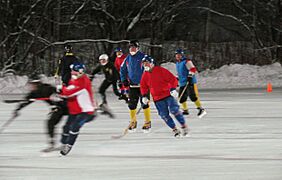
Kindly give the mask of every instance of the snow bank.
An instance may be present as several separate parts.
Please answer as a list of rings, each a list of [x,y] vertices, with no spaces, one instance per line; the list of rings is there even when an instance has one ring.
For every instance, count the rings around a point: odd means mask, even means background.
[[[271,65],[258,66],[246,64],[237,64],[225,65],[218,69],[213,70],[209,70],[209,69],[197,74],[198,84],[199,89],[214,89],[253,88],[265,88],[268,82],[272,83],[273,87],[282,87],[282,68],[280,63],[275,63]],[[0,94],[16,94],[27,93],[28,89],[26,85],[28,80],[28,76],[14,76],[10,75],[0,79]],[[96,76],[93,82],[93,85],[96,90],[96,92],[104,77],[103,75],[96,75]],[[174,63],[166,63],[161,65],[166,68],[176,75],[176,69]],[[51,84],[55,84],[55,80],[51,77],[42,76],[42,81]]]
[[[268,82],[272,83],[273,87],[282,87],[282,68],[280,63],[275,63],[271,65],[258,66],[246,64],[240,65],[242,64],[237,64],[225,65],[218,69],[212,70],[206,70],[198,74],[197,73],[198,84],[199,88],[204,89],[216,89],[251,88],[265,88]],[[162,65],[162,66],[168,69],[176,75],[176,69],[174,63],[166,63]]]

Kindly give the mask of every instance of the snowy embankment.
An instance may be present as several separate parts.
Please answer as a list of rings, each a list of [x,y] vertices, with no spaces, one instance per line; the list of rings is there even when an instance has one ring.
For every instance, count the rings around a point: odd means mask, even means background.
[[[198,86],[201,89],[223,89],[246,88],[266,88],[267,83],[271,83],[275,87],[282,87],[282,68],[280,63],[275,63],[271,65],[260,66],[245,64],[243,65],[239,64],[225,65],[218,69],[212,70],[206,70],[197,74]],[[175,63],[167,63],[162,65],[168,69],[176,75]]]
[[[197,74],[198,84],[199,89],[222,89],[245,88],[266,88],[267,83],[271,83],[275,87],[282,87],[282,68],[280,63],[275,63],[271,65],[261,66],[250,65],[246,64],[242,65],[239,64],[225,65],[218,69],[212,70],[206,70]],[[27,76],[7,76],[0,79],[0,94],[16,94],[25,93],[29,91],[26,85],[28,79]],[[175,63],[166,63],[161,65],[168,69],[174,74],[176,74]],[[93,84],[96,90],[103,79],[103,75],[97,75],[94,80]],[[42,76],[43,82],[54,84],[55,82],[54,78]]]

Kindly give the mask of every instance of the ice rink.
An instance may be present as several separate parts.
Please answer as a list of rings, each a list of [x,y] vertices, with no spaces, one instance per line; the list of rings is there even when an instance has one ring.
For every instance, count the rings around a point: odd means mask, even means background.
[[[111,139],[111,135],[120,135],[129,122],[129,116],[127,105],[122,101],[118,101],[112,93],[108,93],[109,106],[116,115],[116,119],[110,119],[106,116],[102,115],[81,129],[77,142],[68,156],[59,158],[58,152],[43,154],[39,151],[47,146],[47,137],[45,133],[46,116],[49,110],[47,105],[42,102],[36,102],[22,110],[20,116],[6,128],[0,136],[0,180],[21,179],[35,180],[39,179],[54,180],[72,179],[123,180],[188,180],[282,180],[282,89],[276,89],[271,93],[266,93],[265,89],[245,89],[241,90],[228,90],[224,91],[208,90],[199,92],[203,106],[207,109],[208,115],[201,120],[196,117],[197,111],[194,104],[189,101],[190,113],[186,118],[191,130],[191,137],[187,137],[178,139],[174,138],[171,131],[158,116],[154,105],[152,105],[152,133],[144,134],[141,130],[143,123],[143,111],[138,116],[138,131],[127,135],[121,139]],[[6,104],[0,102],[0,126],[8,120],[17,104]],[[63,120],[57,128],[57,132],[61,133],[61,128],[65,120]],[[2,99],[15,98],[1,95]]]

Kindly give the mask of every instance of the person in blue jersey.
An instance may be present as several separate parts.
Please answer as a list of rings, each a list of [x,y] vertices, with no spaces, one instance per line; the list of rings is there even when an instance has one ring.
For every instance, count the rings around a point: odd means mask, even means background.
[[[200,98],[199,100],[198,93],[196,83],[197,81],[195,75],[197,71],[197,70],[190,58],[186,57],[183,50],[178,48],[175,52],[176,66],[179,82],[179,102],[181,103],[183,110],[183,114],[187,115],[189,114],[187,102],[188,95],[190,99],[190,100],[195,103],[196,106],[199,111],[197,115],[200,119],[201,118],[207,114],[205,110],[201,105]]]
[[[142,60],[145,54],[144,53],[140,51],[140,44],[138,40],[132,40],[129,44],[129,53],[122,64],[120,70],[120,77],[122,84],[126,87],[130,86],[129,87],[129,98],[128,107],[130,111],[130,123],[128,127],[128,131],[132,132],[136,131],[137,124],[137,120],[136,116],[137,110],[136,110],[138,103],[139,102],[140,102],[144,113],[145,120],[144,124],[142,128],[145,133],[150,131],[151,125],[150,109],[149,104],[143,104],[141,100],[142,98],[140,91],[140,82],[144,69],[142,65]],[[149,95],[148,93],[148,97],[149,99]]]

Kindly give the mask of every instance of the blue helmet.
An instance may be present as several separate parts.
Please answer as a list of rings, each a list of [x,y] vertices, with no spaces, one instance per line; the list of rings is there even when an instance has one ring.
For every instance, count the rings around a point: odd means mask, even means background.
[[[70,68],[71,70],[82,73],[83,72],[85,72],[86,68],[84,64],[82,63],[78,63],[80,62],[72,64],[71,63]]]
[[[184,51],[183,50],[179,48],[179,50],[178,48],[175,52],[175,54],[179,54],[184,55]]]
[[[155,64],[155,62],[153,58],[148,55],[145,55],[142,60],[142,64],[143,62],[147,62]]]
[[[118,47],[114,49],[114,52],[123,52],[121,48],[119,47]]]

